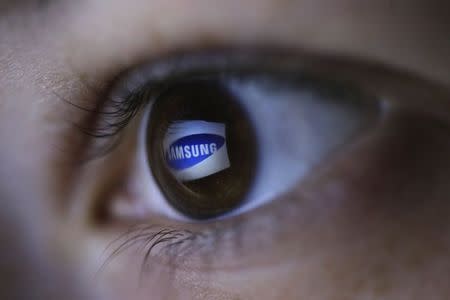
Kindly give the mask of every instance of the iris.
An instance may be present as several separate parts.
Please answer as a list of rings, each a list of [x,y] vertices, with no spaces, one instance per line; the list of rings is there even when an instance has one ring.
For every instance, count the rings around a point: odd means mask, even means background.
[[[147,149],[150,166],[154,176],[167,200],[173,207],[191,219],[207,219],[222,215],[241,205],[252,184],[257,164],[257,145],[253,127],[245,110],[230,92],[217,81],[198,78],[173,84],[157,98],[152,107],[147,132]]]

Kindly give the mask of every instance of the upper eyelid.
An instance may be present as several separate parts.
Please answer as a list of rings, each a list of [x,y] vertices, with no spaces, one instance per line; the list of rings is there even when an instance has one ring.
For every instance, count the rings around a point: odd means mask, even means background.
[[[265,49],[212,49],[214,50],[190,51],[170,54],[166,57],[143,64],[124,72],[112,83],[102,106],[98,111],[92,112],[98,114],[100,125],[102,121],[107,127],[103,128],[96,126],[90,135],[98,137],[108,138],[117,135],[124,128],[137,112],[157,95],[143,97],[140,93],[157,90],[156,86],[161,86],[177,79],[194,75],[212,75],[217,76],[222,73],[257,72],[274,72],[282,74],[292,74],[310,76],[359,84],[375,96],[387,97],[395,104],[397,100],[405,98],[397,88],[401,85],[406,88],[406,93],[410,90],[419,90],[413,92],[414,98],[407,98],[408,105],[416,104],[421,105],[426,109],[431,108],[442,117],[450,120],[450,104],[448,100],[450,93],[446,88],[400,70],[395,69],[376,63],[360,60],[312,55],[308,53],[285,50]],[[419,93],[427,93],[433,99],[417,99]],[[127,105],[135,106],[133,110],[128,110]],[[386,82],[390,85],[397,85],[386,89]],[[435,105],[428,105],[431,100]]]
[[[118,77],[110,92],[112,99],[125,98],[132,93],[147,85],[195,73],[216,73],[231,71],[249,71],[253,70],[259,72],[280,70],[285,73],[292,72],[319,76],[328,79],[340,79],[365,83],[364,77],[371,80],[379,78],[378,82],[385,80],[392,82],[402,82],[413,86],[417,86],[438,91],[441,94],[450,94],[450,88],[427,79],[417,74],[413,73],[374,61],[358,58],[321,55],[303,51],[282,49],[264,48],[260,49],[254,48],[237,49],[233,48],[224,48],[222,49],[194,50],[181,51],[169,54],[131,68],[125,71]]]
[[[130,69],[122,74],[110,92],[111,97],[116,100],[125,99],[140,89],[190,75],[211,73],[216,76],[221,73],[234,72],[268,72],[291,73],[345,82],[350,82],[361,87],[376,96],[387,98],[395,104],[410,105],[415,104],[423,109],[433,111],[445,119],[450,119],[450,88],[434,82],[410,72],[377,62],[347,57],[340,57],[315,54],[296,50],[269,48],[253,48],[228,48],[197,50],[189,50],[176,52]],[[416,95],[426,94],[427,98],[419,99]]]
[[[116,82],[112,84],[103,108],[95,112],[100,115],[107,116],[115,115],[108,112],[120,108],[120,104],[135,104],[141,100],[140,93],[155,90],[155,85],[163,85],[175,79],[195,75],[204,75],[213,74],[216,76],[221,73],[256,72],[261,73],[265,71],[273,71],[278,70],[284,73],[292,73],[299,74],[302,64],[309,60],[299,59],[298,53],[294,54],[289,51],[257,50],[253,49],[249,50],[221,49],[223,50],[203,51],[190,51],[183,53],[172,54],[167,57],[142,65],[125,72],[120,76],[115,79]],[[92,135],[101,137],[105,137],[115,135],[119,130],[108,133],[98,127],[96,130],[100,132]],[[144,106],[146,101],[142,101],[135,106]],[[118,120],[125,123],[127,119]],[[135,102],[130,101],[133,96]],[[113,123],[114,127],[121,128]],[[156,97],[147,97],[151,99]],[[125,110],[126,106],[121,108]]]

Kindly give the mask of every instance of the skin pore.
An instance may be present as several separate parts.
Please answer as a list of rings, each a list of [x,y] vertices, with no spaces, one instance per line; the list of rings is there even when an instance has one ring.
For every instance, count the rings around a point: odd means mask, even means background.
[[[0,286],[0,299],[29,299],[32,294],[41,299],[282,299],[448,299],[450,271],[450,157],[450,28],[448,22],[448,4],[444,1],[365,1],[337,0],[143,1],[95,0],[61,1],[0,1],[0,74],[0,164],[0,196],[4,203],[0,211],[0,240],[6,240],[0,251],[0,274],[8,284]],[[332,155],[292,190],[266,205],[230,219],[204,224],[179,222],[160,215],[142,203],[142,183],[138,181],[142,166],[135,160],[142,112],[125,128],[120,145],[105,157],[83,164],[81,156],[94,142],[72,125],[92,121],[89,114],[66,101],[90,108],[101,106],[112,83],[130,68],[182,50],[194,51],[211,48],[249,48],[286,48],[308,61],[331,57],[343,62],[334,66],[324,63],[315,65],[321,74],[344,77],[391,101],[398,108],[361,139]],[[118,255],[101,272],[97,273],[108,256],[107,246],[125,231],[130,223],[154,226],[156,231],[166,228],[202,233],[206,237],[200,249],[180,258],[172,258],[162,252],[151,259],[150,270],[141,276],[142,253],[137,245]],[[131,202],[131,213],[112,218],[100,225],[92,221],[92,210],[101,202],[111,204],[124,199]],[[155,199],[160,197],[156,187],[151,187]]]

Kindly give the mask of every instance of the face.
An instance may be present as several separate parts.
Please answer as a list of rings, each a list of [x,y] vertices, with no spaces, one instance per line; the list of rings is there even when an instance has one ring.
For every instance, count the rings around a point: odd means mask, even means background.
[[[167,1],[157,0],[9,1],[0,1],[0,200],[1,274],[0,299],[313,299],[449,299],[450,268],[450,31],[446,1],[391,1],[314,0]]]

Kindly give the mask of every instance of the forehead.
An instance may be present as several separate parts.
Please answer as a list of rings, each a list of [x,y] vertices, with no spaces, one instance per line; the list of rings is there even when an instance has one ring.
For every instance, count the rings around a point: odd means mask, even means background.
[[[340,55],[340,54],[373,59],[413,71],[450,84],[450,59],[447,54],[450,49],[450,24],[447,20],[449,4],[445,1],[405,0],[392,1],[388,0],[367,1],[347,0],[200,0],[196,1],[176,0],[171,1],[159,0],[150,1],[142,0],[120,1],[84,0],[78,8],[82,26],[87,27],[80,35],[94,45],[99,43],[102,49],[108,49],[113,57],[115,50],[119,55],[140,51],[148,56],[149,48],[173,48],[200,44],[207,42],[236,45],[272,44]],[[111,30],[112,26],[120,27],[122,30]],[[98,41],[98,35],[101,31],[102,41]],[[140,41],[139,46],[135,46],[136,39]],[[118,45],[117,41],[121,41],[123,45]]]
[[[261,44],[272,44],[329,53],[369,58],[422,74],[434,80],[450,84],[450,41],[449,4],[442,0],[403,0],[393,1],[387,0],[369,1],[347,0],[207,0],[190,1],[186,0],[128,0],[81,0],[76,2],[67,0],[0,0],[3,14],[12,8],[18,13],[28,13],[41,10],[47,13],[45,18],[56,19],[64,15],[64,24],[55,29],[55,36],[60,34],[72,50],[77,53],[78,59],[98,62],[105,58],[105,64],[118,59],[126,54],[131,59],[153,55],[156,48],[160,51],[182,47],[197,47],[206,42],[230,45]],[[51,10],[46,8],[53,6],[59,7]],[[85,44],[91,45],[90,49],[86,50]]]

